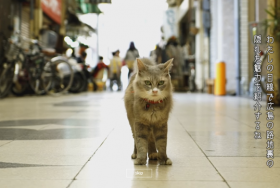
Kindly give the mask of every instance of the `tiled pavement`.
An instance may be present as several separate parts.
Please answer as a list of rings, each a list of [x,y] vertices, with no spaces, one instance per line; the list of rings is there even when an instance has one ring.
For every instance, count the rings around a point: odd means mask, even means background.
[[[7,188],[13,187],[34,188],[62,188],[69,187],[74,188],[111,187],[123,188],[127,187],[138,188],[142,187],[181,188],[187,187],[194,188],[222,188],[226,187],[241,188],[275,188],[280,186],[280,108],[275,109],[274,131],[275,135],[274,142],[274,165],[271,169],[266,166],[266,146],[265,105],[262,110],[261,122],[262,139],[257,141],[253,138],[255,130],[254,101],[249,99],[237,97],[217,97],[205,94],[176,93],[174,108],[169,121],[168,144],[168,156],[174,161],[172,166],[159,166],[156,161],[149,161],[146,166],[134,166],[133,161],[130,157],[133,149],[132,134],[127,120],[123,102],[123,93],[92,93],[88,92],[76,95],[66,95],[61,97],[37,96],[18,98],[7,98],[0,101],[0,187]],[[144,176],[138,175],[129,172],[144,172]]]

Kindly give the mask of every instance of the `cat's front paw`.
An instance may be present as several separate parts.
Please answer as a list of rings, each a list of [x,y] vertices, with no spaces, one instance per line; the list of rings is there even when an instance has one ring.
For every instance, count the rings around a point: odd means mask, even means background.
[[[161,160],[159,161],[160,165],[172,165],[172,163],[171,159],[167,158],[166,160]]]
[[[131,156],[132,159],[136,159],[137,158],[137,154],[133,153]]]
[[[135,165],[145,165],[146,163],[146,159],[143,159],[137,158],[134,162]]]
[[[152,160],[157,160],[158,154],[156,153],[152,153],[150,154],[149,155],[149,159]]]

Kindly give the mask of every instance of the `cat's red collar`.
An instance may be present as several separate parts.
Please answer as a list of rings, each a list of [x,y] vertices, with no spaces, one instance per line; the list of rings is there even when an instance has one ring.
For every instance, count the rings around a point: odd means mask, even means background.
[[[148,103],[152,104],[156,104],[163,103],[163,100],[153,101],[155,100],[142,99]]]

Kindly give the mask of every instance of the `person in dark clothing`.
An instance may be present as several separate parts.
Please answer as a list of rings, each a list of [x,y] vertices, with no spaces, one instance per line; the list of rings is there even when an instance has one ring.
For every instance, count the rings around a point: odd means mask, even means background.
[[[134,44],[134,42],[131,42],[130,45],[129,49],[127,50],[126,55],[124,59],[125,62],[129,70],[128,75],[128,79],[130,76],[130,75],[133,71],[134,65],[134,61],[137,60],[135,59],[139,57],[139,53]]]
[[[77,58],[77,62],[80,63],[85,63],[85,60],[87,56],[87,53],[86,52],[82,52],[81,56]]]

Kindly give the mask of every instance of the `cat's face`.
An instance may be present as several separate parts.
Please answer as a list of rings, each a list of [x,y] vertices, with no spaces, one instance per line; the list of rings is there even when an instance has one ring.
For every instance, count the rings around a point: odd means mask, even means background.
[[[136,85],[137,92],[140,97],[143,98],[151,100],[156,101],[163,99],[170,95],[172,88],[169,72],[170,69],[172,65],[172,60],[167,61],[165,64],[162,64],[153,66],[145,65],[142,61],[138,59],[137,62],[138,68],[138,72],[135,80],[136,82],[135,87]]]

